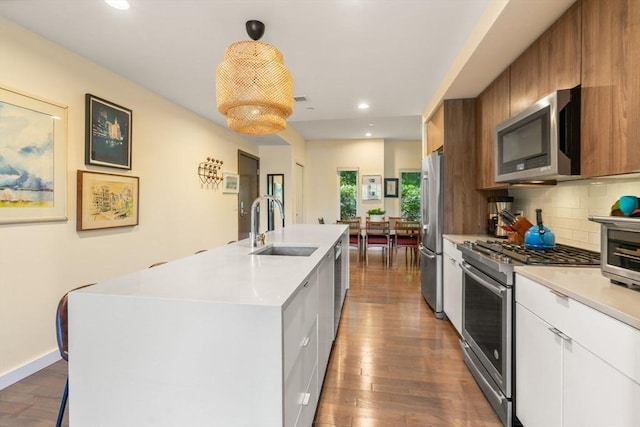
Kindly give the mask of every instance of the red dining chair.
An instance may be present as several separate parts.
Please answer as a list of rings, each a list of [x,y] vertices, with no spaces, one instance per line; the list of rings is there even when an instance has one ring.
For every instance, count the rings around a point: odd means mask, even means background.
[[[366,221],[364,243],[364,248],[366,264],[368,266],[368,251],[369,247],[381,247],[383,252],[383,260],[386,259],[386,265],[389,266],[390,262],[391,236],[390,238],[390,225],[389,221]]]

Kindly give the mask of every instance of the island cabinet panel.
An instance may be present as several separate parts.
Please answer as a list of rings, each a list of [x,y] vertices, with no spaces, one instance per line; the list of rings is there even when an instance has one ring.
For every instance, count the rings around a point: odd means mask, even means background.
[[[334,296],[335,286],[326,285],[319,287],[319,304],[320,304],[318,324],[318,375],[321,382],[324,377],[328,363],[334,338]],[[334,283],[334,252],[329,250],[318,267],[318,278],[319,282],[329,284]]]
[[[582,5],[582,17],[583,21],[582,66],[581,175],[586,176],[599,176],[624,173],[640,170],[640,3],[636,0],[583,0]]]
[[[476,148],[477,176],[476,189],[485,189],[506,188],[508,184],[499,184],[495,182],[495,126],[510,117],[510,69],[508,68],[494,80],[476,99]]]
[[[517,274],[516,282],[516,414],[522,423],[528,427],[546,427],[551,425],[561,427],[606,426],[636,427],[640,418],[640,360],[637,356],[640,351],[640,331],[558,292]]]

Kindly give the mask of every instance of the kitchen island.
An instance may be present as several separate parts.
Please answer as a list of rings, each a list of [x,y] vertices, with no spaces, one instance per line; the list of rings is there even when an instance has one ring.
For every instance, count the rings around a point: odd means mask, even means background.
[[[308,426],[312,423],[334,336],[334,314],[340,310],[348,280],[348,229],[342,225],[298,225],[267,233],[265,246],[318,247],[309,256],[252,255],[263,248],[250,248],[248,240],[218,248],[114,279],[71,293],[69,297],[69,348],[70,426]],[[335,262],[336,245],[344,250],[341,266]],[[341,283],[334,287],[336,265],[340,272]],[[341,294],[334,300],[334,288]]]

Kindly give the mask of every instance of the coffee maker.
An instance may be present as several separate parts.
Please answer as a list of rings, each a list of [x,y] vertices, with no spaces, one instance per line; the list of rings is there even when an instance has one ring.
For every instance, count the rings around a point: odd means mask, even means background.
[[[507,238],[507,232],[502,227],[504,224],[498,213],[504,209],[511,210],[513,204],[514,198],[510,196],[501,196],[497,197],[488,197],[488,234],[501,238]]]

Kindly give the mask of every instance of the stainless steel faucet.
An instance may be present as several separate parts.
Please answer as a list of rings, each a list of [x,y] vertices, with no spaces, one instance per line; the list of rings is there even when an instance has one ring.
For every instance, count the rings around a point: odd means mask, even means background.
[[[251,247],[257,247],[260,234],[259,233],[259,225],[256,225],[255,215],[258,207],[261,200],[266,199],[276,202],[279,208],[283,226],[284,228],[284,212],[282,203],[279,199],[274,196],[270,195],[265,195],[256,198],[252,203],[251,208],[251,228],[250,235]]]

